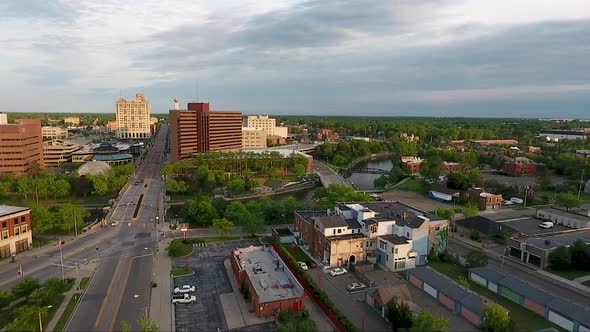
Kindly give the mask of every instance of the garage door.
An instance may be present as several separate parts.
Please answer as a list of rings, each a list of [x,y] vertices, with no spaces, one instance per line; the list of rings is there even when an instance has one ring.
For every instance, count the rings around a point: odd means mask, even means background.
[[[573,331],[574,326],[574,322],[557,313],[553,311],[549,310],[548,320],[565,329],[569,331]]]
[[[470,276],[471,280],[480,285],[484,287],[486,287],[486,279],[485,279],[478,275],[472,272],[471,271]]]
[[[488,285],[488,289],[496,293],[498,292],[498,288],[497,284],[493,283],[494,282],[489,282]]]
[[[579,332],[590,332],[590,328],[582,325],[579,325]]]
[[[423,284],[423,290],[434,298],[437,299],[438,299],[438,293],[436,289],[432,287],[428,284],[425,281]]]

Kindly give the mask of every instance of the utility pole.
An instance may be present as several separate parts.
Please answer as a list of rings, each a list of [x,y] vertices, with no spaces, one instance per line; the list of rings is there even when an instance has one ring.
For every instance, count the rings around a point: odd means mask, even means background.
[[[78,236],[77,229],[76,211],[74,208],[73,212],[74,216],[74,222],[75,234],[76,238]]]
[[[579,203],[580,199],[581,192],[584,176],[584,174],[585,170],[582,170],[581,175],[579,187],[577,198]]]
[[[524,203],[523,207],[526,208],[527,199],[529,187],[527,184],[525,187],[525,190]]]
[[[62,249],[62,244],[61,237],[59,237],[59,245],[60,257],[61,269],[62,281],[65,281],[64,272],[63,254]]]

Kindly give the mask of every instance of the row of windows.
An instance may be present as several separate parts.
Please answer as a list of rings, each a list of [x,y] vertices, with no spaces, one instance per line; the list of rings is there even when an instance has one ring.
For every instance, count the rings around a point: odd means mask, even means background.
[[[4,220],[3,222],[2,220],[2,228],[7,228],[8,220]],[[18,217],[13,219],[13,223],[15,226],[18,225],[19,221],[19,219]],[[20,217],[20,222],[23,223],[27,222],[26,221],[25,215]]]

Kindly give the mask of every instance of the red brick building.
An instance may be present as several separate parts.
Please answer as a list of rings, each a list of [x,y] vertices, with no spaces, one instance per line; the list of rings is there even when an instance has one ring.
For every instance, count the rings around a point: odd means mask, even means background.
[[[446,161],[441,164],[441,169],[442,171],[451,172],[456,172],[461,170],[462,169],[462,165],[460,163],[452,162],[448,162]]]
[[[13,173],[19,175],[24,175],[33,167],[35,163],[40,167],[44,165],[42,136],[41,123],[41,119],[25,119],[17,120],[17,124],[0,124],[0,174],[5,173]]]
[[[519,175],[536,175],[537,169],[537,164],[533,161],[525,157],[515,157],[510,160],[505,162],[503,166],[503,171],[506,173],[514,176]]]
[[[32,244],[32,237],[31,226],[30,209],[25,207],[20,207],[4,205],[0,205],[0,260],[8,258],[15,254],[29,249]]]
[[[401,163],[402,169],[406,170],[412,173],[419,173],[420,169],[420,166],[423,161],[421,158],[413,156],[403,156],[405,157],[401,157]]]
[[[282,260],[271,247],[253,246],[246,248],[241,248],[233,250],[230,256],[230,262],[233,273],[238,285],[245,285],[249,291],[250,297],[249,303],[253,312],[260,318],[273,316],[283,311],[298,311],[304,309],[304,289]]]

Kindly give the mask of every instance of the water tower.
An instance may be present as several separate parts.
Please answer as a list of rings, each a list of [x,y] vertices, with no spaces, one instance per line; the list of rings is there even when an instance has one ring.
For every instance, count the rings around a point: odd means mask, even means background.
[[[174,104],[174,108],[175,110],[179,110],[178,98],[176,96],[173,100]]]

